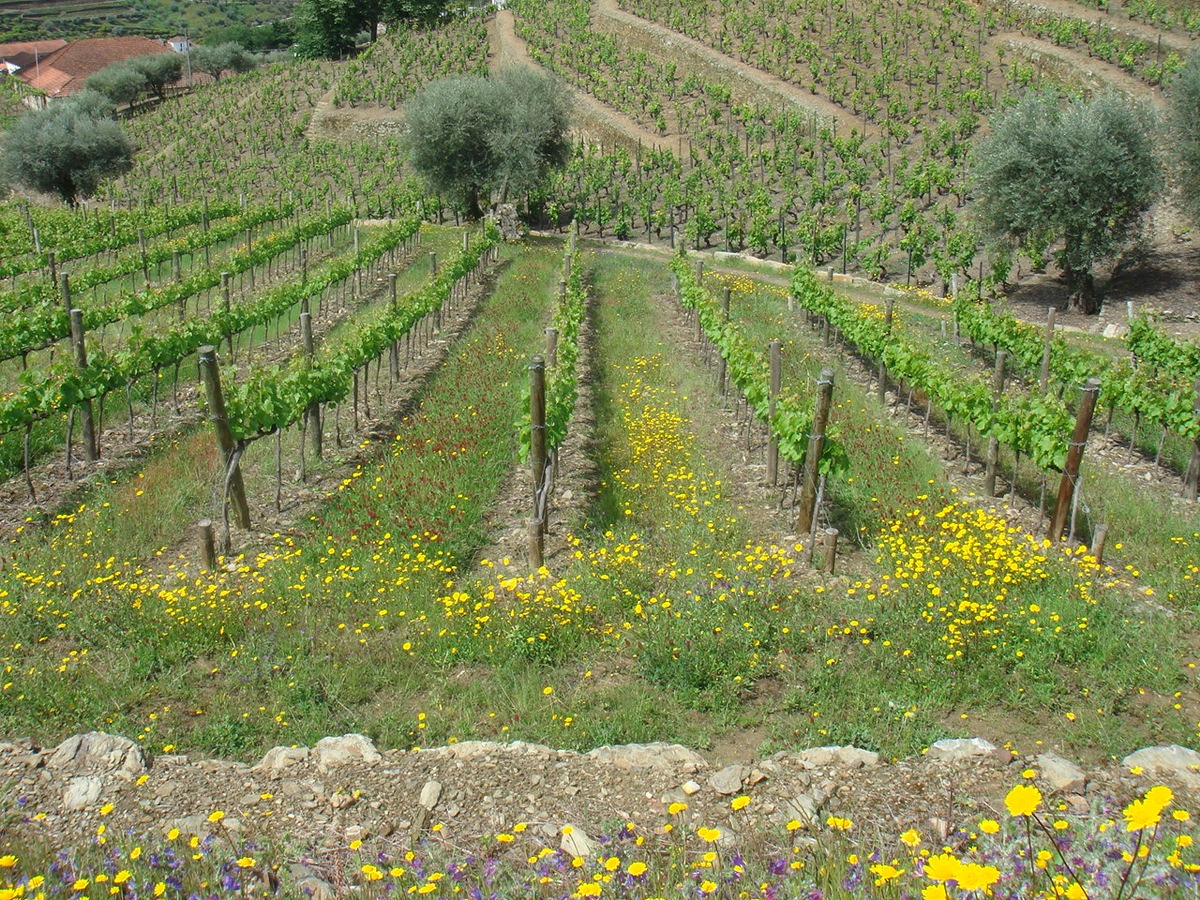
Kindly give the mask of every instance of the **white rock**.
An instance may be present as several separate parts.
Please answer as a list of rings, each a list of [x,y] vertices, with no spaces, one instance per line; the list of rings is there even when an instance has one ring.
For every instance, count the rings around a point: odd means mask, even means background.
[[[739,765],[730,765],[720,770],[708,779],[708,783],[717,793],[726,795],[739,792],[750,771],[748,767]]]
[[[806,826],[816,824],[819,805],[815,799],[807,794],[801,794],[784,803],[781,811],[784,822],[795,820]]]
[[[1177,745],[1169,745],[1140,749],[1122,760],[1123,765],[1130,768],[1139,767],[1154,774],[1172,776],[1191,784],[1200,784],[1200,753],[1192,749]]]
[[[833,766],[853,769],[862,768],[873,768],[879,764],[879,754],[851,746],[826,746],[807,749],[796,754],[795,758],[808,766],[815,767],[826,767]]]
[[[425,751],[441,753],[451,758],[460,759],[469,759],[489,756],[499,752],[503,749],[504,745],[496,742],[482,741],[462,741],[434,751]]]
[[[420,805],[427,809],[432,811],[436,806],[440,798],[442,790],[442,785],[434,779],[425,784],[421,792],[419,800]]]
[[[1037,757],[1035,762],[1041,777],[1053,790],[1069,793],[1078,793],[1084,791],[1086,780],[1085,773],[1074,763],[1052,753],[1046,753]]]
[[[103,781],[101,777],[92,775],[72,778],[64,791],[62,804],[67,810],[80,811],[92,804],[100,797],[103,786]]]
[[[131,774],[141,774],[146,768],[143,752],[135,743],[126,738],[101,732],[91,732],[72,736],[57,746],[46,761],[46,768],[55,769],[121,770]]]
[[[278,746],[269,750],[258,764],[253,767],[252,771],[263,771],[274,777],[278,777],[287,769],[309,758],[311,752],[305,747],[292,747]]]
[[[695,771],[705,765],[703,757],[688,748],[679,745],[662,742],[645,744],[612,745],[599,747],[585,754],[586,758],[628,769],[653,769],[664,772]]]
[[[561,849],[573,857],[590,858],[596,855],[599,851],[599,845],[588,836],[579,826],[568,825],[564,826],[562,838],[560,844]]]
[[[327,737],[320,740],[312,751],[317,758],[319,767],[323,770],[333,767],[355,763],[373,765],[381,761],[381,756],[370,739],[360,734],[349,734],[338,737]]]
[[[681,786],[681,790],[686,796],[691,796],[697,793],[701,790],[701,786],[693,780],[689,780]]]
[[[958,761],[991,755],[997,749],[994,744],[982,738],[977,737],[968,739],[945,739],[935,742],[928,750],[926,755],[929,759],[949,761]]]

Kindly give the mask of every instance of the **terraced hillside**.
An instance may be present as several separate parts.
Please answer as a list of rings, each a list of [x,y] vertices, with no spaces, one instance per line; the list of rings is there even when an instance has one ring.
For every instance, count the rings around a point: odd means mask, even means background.
[[[1100,323],[1005,295],[974,223],[967,168],[988,117],[1026,86],[1116,85],[1154,103],[1195,36],[1182,7],[927,3],[518,0],[507,10],[449,18],[437,28],[396,28],[356,61],[273,63],[126,118],[140,149],[134,169],[77,210],[18,195],[0,207],[0,667],[0,732],[13,783],[0,831],[0,890],[76,895],[93,883],[152,895],[406,892],[444,896],[987,896],[1127,896],[1149,882],[1181,897],[1195,890],[1191,837],[1199,727],[1200,351],[1185,326],[1112,299]],[[403,159],[403,101],[438,75],[483,72],[507,62],[557,71],[579,98],[573,158],[546,188],[515,200],[535,233],[509,242],[418,182]],[[562,823],[571,754],[626,742],[654,746],[587,757],[622,767],[586,783],[608,821]],[[1194,246],[1163,202],[1159,243],[1125,270],[1143,272]],[[842,769],[920,754],[935,751],[867,779],[859,828]],[[464,773],[485,742],[521,742],[489,759],[492,776]],[[236,773],[238,796],[179,798],[225,781],[202,773]],[[351,757],[398,779],[388,789],[342,765]],[[1191,276],[1182,266],[1167,301],[1182,319]],[[90,729],[126,736],[70,741],[60,755],[39,750]],[[1107,773],[1090,784],[1050,753]],[[255,771],[178,754],[266,761]],[[984,785],[967,802],[955,784],[974,777]],[[1136,749],[1177,744],[1143,765]],[[529,756],[530,788],[508,751]]]
[[[0,33],[4,40],[28,40],[40,38],[84,38],[107,32],[134,34],[163,38],[185,33],[202,36],[211,30],[235,24],[262,24],[291,16],[296,0],[207,0],[201,3],[167,2],[163,0],[5,0],[0,6]]]

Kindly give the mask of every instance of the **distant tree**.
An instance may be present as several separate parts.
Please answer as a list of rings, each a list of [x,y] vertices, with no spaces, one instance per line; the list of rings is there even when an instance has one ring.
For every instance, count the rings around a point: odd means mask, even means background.
[[[263,52],[271,50],[289,48],[296,40],[294,23],[288,19],[256,26],[250,26],[243,23],[237,23],[207,31],[203,37],[204,44],[215,46],[225,43],[237,43],[250,52]]]
[[[296,13],[297,53],[305,58],[340,58],[354,50],[354,36],[359,29],[353,0],[301,0]]]
[[[1182,210],[1193,224],[1200,225],[1200,53],[1193,53],[1182,70],[1167,88],[1168,110],[1168,142],[1175,165],[1174,172],[1179,183]]]
[[[373,41],[377,36],[379,23],[415,19],[435,19],[446,6],[447,0],[301,0],[296,14],[298,51],[301,56],[335,58],[343,56],[354,50],[356,34],[366,31]]]
[[[972,174],[978,219],[986,236],[1015,246],[1049,239],[1063,242],[1056,259],[1066,277],[1072,300],[1088,314],[1100,311],[1094,288],[1093,268],[1097,261],[1115,256],[1130,241],[1161,185],[1160,169],[1153,151],[1155,126],[1153,111],[1110,92],[1090,99],[1059,100],[1051,95],[1032,93],[991,118],[991,132],[976,148]]]
[[[93,91],[85,91],[75,97],[54,103],[48,109],[26,113],[6,135],[0,171],[7,182],[24,185],[38,191],[57,194],[65,203],[72,204],[93,194],[102,180],[128,172],[132,165],[134,147],[112,116],[113,105],[107,98]]]
[[[146,80],[147,90],[161,100],[165,100],[167,87],[179,81],[183,72],[184,59],[181,55],[173,52],[164,52],[135,57],[127,61],[128,65],[143,75]]]
[[[239,73],[249,71],[255,67],[257,61],[243,46],[233,42],[228,42],[213,46],[194,46],[190,52],[192,70],[210,74],[217,82],[225,71]]]
[[[570,155],[567,134],[569,106],[567,94],[555,79],[522,66],[504,70],[498,77],[458,76],[433,81],[410,99],[405,108],[406,145],[412,165],[434,193],[450,196],[470,218],[478,218],[494,194],[503,203],[510,193],[527,193],[542,183],[553,169],[564,164]]]
[[[108,66],[87,79],[86,88],[104,95],[115,105],[132,104],[146,92],[148,85],[145,75],[125,62],[119,62]]]

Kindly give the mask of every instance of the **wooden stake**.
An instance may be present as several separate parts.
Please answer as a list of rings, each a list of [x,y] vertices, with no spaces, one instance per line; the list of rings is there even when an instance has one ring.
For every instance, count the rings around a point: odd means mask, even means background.
[[[307,407],[305,414],[307,418],[306,426],[314,455],[319,459],[323,454],[323,438],[321,426],[320,403],[314,399]],[[303,310],[300,314],[301,331],[304,353],[310,366],[315,353],[312,329],[312,318],[309,312]]]
[[[1097,567],[1102,567],[1106,541],[1108,535],[1109,527],[1108,523],[1101,523],[1096,528],[1092,538],[1091,554],[1096,560]]]
[[[217,563],[217,556],[215,546],[214,526],[212,520],[207,518],[200,520],[197,524],[198,535],[201,553],[201,560],[203,568],[210,571],[215,570]]]
[[[768,406],[768,421],[769,439],[767,459],[767,482],[774,487],[778,479],[779,448],[777,436],[773,424],[777,401],[781,388],[781,341],[776,339],[769,342],[769,368],[770,372]]]
[[[822,545],[823,545],[823,551],[822,560],[820,568],[822,572],[833,574],[835,567],[837,544],[839,533],[838,529],[834,528],[827,528],[824,533]]]
[[[86,398],[80,404],[83,427],[83,438],[85,454],[88,461],[95,461],[100,457],[92,401]],[[71,333],[76,365],[81,370],[87,370],[87,359],[82,309],[74,308],[70,312]]]
[[[1048,311],[1040,373],[1039,378],[1039,388],[1044,393],[1048,388],[1052,348],[1056,322],[1056,311],[1055,307],[1049,307]]]
[[[554,369],[557,365],[557,354],[558,332],[557,328],[548,326],[545,330],[546,336],[546,365],[547,369]]]
[[[228,272],[221,272],[222,309],[228,317],[231,310],[231,281],[232,275]],[[231,334],[227,332],[225,336],[227,343],[227,349],[232,359],[233,353],[233,339]]]
[[[818,392],[812,430],[810,434],[803,467],[800,502],[797,523],[797,531],[802,534],[811,531],[813,527],[820,459],[825,441],[825,432],[832,401],[834,371],[830,368],[823,368],[818,379]]]
[[[1048,535],[1051,540],[1060,540],[1066,527],[1068,518],[1076,492],[1080,465],[1091,423],[1092,417],[1100,388],[1100,379],[1090,377],[1082,389],[1082,397],[1073,436],[1070,445],[1060,484],[1057,500]]]
[[[530,416],[531,436],[530,459],[533,493],[533,517],[541,524],[543,520],[545,475],[547,452],[546,442],[545,399],[545,361],[541,355],[533,355],[529,366],[530,378]]]
[[[206,345],[199,348],[199,360],[201,376],[204,384],[210,420],[213,424],[222,460],[228,470],[236,448],[229,426],[221,387],[219,370],[215,346]],[[241,529],[250,529],[250,515],[240,466],[235,464],[231,476],[226,471],[236,522]]]
[[[985,495],[989,497],[995,496],[996,478],[996,470],[999,448],[998,439],[993,435],[989,437],[986,459],[985,480]],[[997,351],[991,387],[993,413],[997,409],[1005,378],[1005,370],[1007,351],[1002,349]]]
[[[544,540],[541,522],[537,517],[527,519],[527,548],[530,570],[537,571],[544,565]]]
[[[718,361],[718,373],[717,380],[718,388],[722,397],[726,395],[727,362],[723,354],[719,354]],[[722,292],[721,306],[722,314],[722,321],[728,323],[730,316],[730,290],[727,286]],[[698,270],[701,264],[698,263]]]

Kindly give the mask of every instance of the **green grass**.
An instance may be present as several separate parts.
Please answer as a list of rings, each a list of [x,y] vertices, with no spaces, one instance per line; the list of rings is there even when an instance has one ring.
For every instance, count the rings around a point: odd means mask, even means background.
[[[1180,689],[1185,642],[1177,627],[1148,606],[1130,606],[1129,589],[1012,535],[996,517],[964,520],[963,533],[983,541],[983,563],[946,541],[944,504],[955,497],[920,441],[895,432],[870,388],[839,380],[837,424],[853,468],[829,493],[833,518],[871,550],[851,554],[853,577],[828,579],[802,570],[797,546],[781,546],[743,502],[722,446],[706,437],[727,426],[711,370],[665,335],[670,276],[662,260],[606,251],[583,259],[593,293],[596,490],[565,536],[575,555],[532,575],[522,559],[478,559],[510,514],[495,509],[497,492],[512,476],[528,356],[539,350],[562,247],[550,240],[507,252],[507,268],[474,324],[391,441],[346,448],[360,459],[347,472],[333,459],[313,474],[340,479],[311,516],[259,539],[223,573],[200,573],[191,546],[177,542],[207,503],[214,460],[208,441],[158,456],[137,478],[101,487],[72,518],[12,545],[3,581],[11,686],[0,693],[0,721],[8,728],[58,738],[64,730],[100,727],[135,737],[150,747],[174,746],[248,758],[277,743],[309,743],[326,734],[362,729],[386,746],[430,746],[467,738],[521,739],[584,749],[610,742],[669,740],[705,748],[744,728],[764,737],[764,749],[850,742],[896,756],[916,752],[940,736],[979,734],[1024,745],[1031,735],[1086,757],[1119,753],[1150,742],[1191,740],[1193,723],[1163,700]],[[844,365],[772,290],[760,286],[734,299],[734,318],[760,338],[785,337],[788,383],[804,382],[822,364]],[[268,440],[247,460],[251,496],[271,495],[275,467]],[[129,560],[128,546],[172,549]],[[299,437],[292,429],[283,444],[290,461]],[[1011,576],[994,589],[995,566]]]
[[[306,741],[347,727],[345,709],[355,709],[355,721],[405,678],[404,631],[385,628],[368,649],[358,641],[363,632],[390,623],[374,605],[393,551],[428,539],[430,557],[467,556],[486,535],[478,521],[512,463],[509,431],[519,397],[514,379],[521,366],[516,349],[538,337],[542,310],[529,302],[530,283],[541,279],[547,297],[556,262],[553,251],[525,254],[511,267],[460,350],[430,385],[423,412],[402,424],[398,441],[378,447],[302,534],[279,535],[279,546],[236,562],[244,568],[211,580],[198,575],[190,547],[173,559],[156,559],[152,548],[172,546],[207,498],[185,495],[176,486],[179,473],[198,469],[203,477],[186,480],[202,496],[210,491],[211,453],[200,439],[194,461],[171,453],[152,461],[142,476],[100,492],[43,536],[23,537],[5,554],[10,564],[2,585],[11,634],[28,642],[11,651],[45,674],[37,692],[17,686],[0,696],[5,727],[23,730],[103,727],[137,736],[235,754],[272,745],[283,732]],[[477,454],[468,459],[438,442],[459,439],[455,422],[472,405],[485,414],[491,434],[472,444]],[[381,711],[378,720],[390,743],[406,743],[410,726]],[[432,544],[430,506],[450,500],[443,543]],[[429,603],[441,576],[435,567],[412,567]],[[335,535],[353,561],[339,549],[336,564],[324,544]],[[505,381],[496,366],[509,369],[507,401],[494,389]],[[263,613],[262,628],[244,621],[245,609]],[[303,563],[271,566],[278,554]],[[431,481],[427,475],[448,465],[452,470]],[[130,547],[143,549],[146,557],[129,559]],[[353,608],[360,601],[372,604],[367,614]],[[322,578],[332,565],[338,578]],[[345,581],[362,586],[347,592]]]

